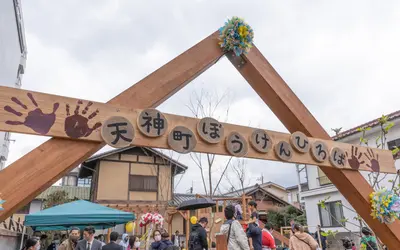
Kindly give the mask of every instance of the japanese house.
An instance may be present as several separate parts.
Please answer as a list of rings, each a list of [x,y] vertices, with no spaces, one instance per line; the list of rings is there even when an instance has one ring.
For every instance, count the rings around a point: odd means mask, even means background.
[[[82,163],[79,174],[79,178],[92,178],[90,190],[90,201],[111,207],[134,212],[139,219],[143,213],[156,211],[165,216],[168,207],[169,201],[173,199],[174,176],[185,173],[187,167],[156,150],[152,148],[131,146],[126,148],[116,149],[93,156]],[[183,230],[184,222],[182,216],[174,216],[174,220],[169,222],[173,225],[172,231]],[[137,226],[135,234],[141,234],[145,232]],[[117,230],[123,232],[123,224]],[[167,222],[166,228],[170,227]]]

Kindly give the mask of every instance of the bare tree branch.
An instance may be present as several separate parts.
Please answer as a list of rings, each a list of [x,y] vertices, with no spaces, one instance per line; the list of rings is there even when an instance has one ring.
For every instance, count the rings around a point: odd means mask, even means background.
[[[227,170],[230,165],[231,161],[233,157],[230,157],[228,161],[225,165],[224,169],[214,189],[213,196],[218,188],[219,190],[219,186],[223,177],[224,177]]]

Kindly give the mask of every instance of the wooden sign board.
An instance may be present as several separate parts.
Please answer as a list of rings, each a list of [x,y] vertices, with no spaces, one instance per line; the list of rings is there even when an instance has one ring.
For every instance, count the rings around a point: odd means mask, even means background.
[[[217,143],[211,143],[198,134],[199,119],[162,113],[154,109],[147,113],[146,117],[159,118],[163,120],[158,122],[164,123],[160,132],[154,131],[147,135],[139,127],[146,122],[139,116],[144,114],[144,110],[133,110],[107,104],[64,97],[5,87],[0,87],[0,131],[4,131],[92,141],[107,141],[110,145],[111,138],[103,139],[101,132],[112,117],[124,117],[134,128],[131,145],[169,149],[173,149],[180,153],[199,152],[269,160],[341,168],[389,173],[395,173],[394,160],[390,151],[364,147],[332,141],[309,138],[301,133],[288,134],[224,123],[221,124],[226,135],[225,139]],[[183,127],[192,133],[191,145],[178,145],[173,140],[172,130],[177,127]],[[362,156],[356,165],[354,162],[355,147]],[[236,152],[239,144],[241,152]],[[264,149],[263,137],[266,144]],[[273,152],[268,148],[274,148]],[[349,164],[348,158],[352,159]]]

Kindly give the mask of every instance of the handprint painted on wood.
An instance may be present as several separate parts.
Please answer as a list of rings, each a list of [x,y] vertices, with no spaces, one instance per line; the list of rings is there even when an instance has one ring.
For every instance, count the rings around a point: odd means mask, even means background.
[[[23,125],[30,128],[37,133],[42,135],[46,135],[50,130],[53,125],[54,125],[56,117],[55,113],[59,107],[59,103],[53,103],[53,109],[52,113],[47,114],[43,113],[42,109],[38,105],[36,101],[31,93],[27,93],[28,98],[30,99],[35,108],[33,110],[31,109],[25,117],[23,122],[21,121],[7,121],[4,123],[11,125]],[[18,117],[23,117],[24,115],[23,113],[16,110],[10,106],[6,105],[3,110],[13,114]],[[17,97],[12,97],[11,100],[17,105],[25,110],[30,110],[26,104],[22,103]]]
[[[92,113],[87,117],[85,116],[89,110],[90,106],[92,106],[94,102],[89,102],[80,114],[80,108],[84,101],[79,100],[74,111],[73,115],[70,114],[70,105],[66,103],[66,111],[67,117],[65,120],[64,129],[66,134],[70,137],[76,139],[89,136],[91,133],[102,125],[99,121],[91,129],[88,124],[90,120],[94,118],[99,112],[99,110],[97,110]]]
[[[373,172],[380,172],[379,155],[376,153],[375,155],[374,152],[373,153],[372,149],[368,148],[367,151],[367,153],[364,153],[364,154],[370,162],[370,163],[365,165],[370,168],[371,168]]]
[[[348,152],[346,152],[346,157],[347,155],[348,162],[351,168],[357,170],[359,169],[360,165],[364,164],[366,162],[363,160],[361,160],[362,154],[362,152],[358,152],[358,147],[356,147],[352,145],[351,148],[351,156],[348,155]]]

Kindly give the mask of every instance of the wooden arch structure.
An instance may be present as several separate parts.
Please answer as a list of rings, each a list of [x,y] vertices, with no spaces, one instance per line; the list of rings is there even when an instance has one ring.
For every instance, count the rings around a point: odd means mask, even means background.
[[[123,92],[105,104],[95,103],[108,111],[108,116],[113,112],[121,112],[129,116],[135,116],[136,109],[155,108],[170,97],[219,60],[225,54],[235,67],[292,134],[298,130],[307,136],[327,141],[332,140],[328,134],[255,46],[250,51],[247,55],[237,57],[230,53],[223,52],[218,45],[218,32],[215,32],[197,44]],[[99,138],[100,131],[94,131],[91,137],[75,139],[67,136],[57,129],[51,130],[49,134],[45,133],[41,130],[33,132],[22,126],[10,126],[5,123],[6,112],[2,109],[7,105],[19,102],[14,99],[10,101],[11,96],[26,97],[28,92],[21,90],[4,88],[0,88],[0,130],[24,133],[40,134],[54,137],[39,146],[0,172],[0,198],[6,201],[3,205],[4,210],[0,211],[0,221],[5,220],[19,208],[30,202],[35,197],[105,145]],[[372,188],[360,173],[347,167],[343,168],[336,168],[326,164],[319,164],[320,168],[385,244],[390,249],[397,249],[400,244],[400,221],[389,225],[381,223],[370,216],[369,194],[373,192]],[[56,98],[64,98],[68,101],[74,101],[67,98],[35,93],[36,100],[32,100],[28,93],[29,97],[35,106],[46,102],[48,114],[56,110],[55,102],[49,103]],[[389,152],[379,151],[381,162],[380,167],[382,171],[395,173],[394,161],[389,160]],[[151,144],[149,140],[139,137],[133,144],[160,147],[167,147],[165,141],[160,140]],[[220,154],[229,154],[220,144],[210,148],[212,152]],[[249,156],[262,159],[279,160],[272,156],[262,157],[249,148]],[[207,148],[202,144],[198,144],[194,151],[201,152],[207,152]],[[249,132],[244,127],[230,125],[228,131],[238,128],[243,132]],[[299,158],[293,159],[293,162],[310,163],[308,158]],[[188,119],[171,116],[174,121],[181,122],[187,121],[193,125]],[[14,112],[15,116],[21,116],[30,110],[21,112]],[[287,139],[289,135],[277,133],[276,136]],[[344,145],[348,153],[350,145]],[[54,118],[57,124],[59,119]],[[360,165],[360,169],[366,170]]]

